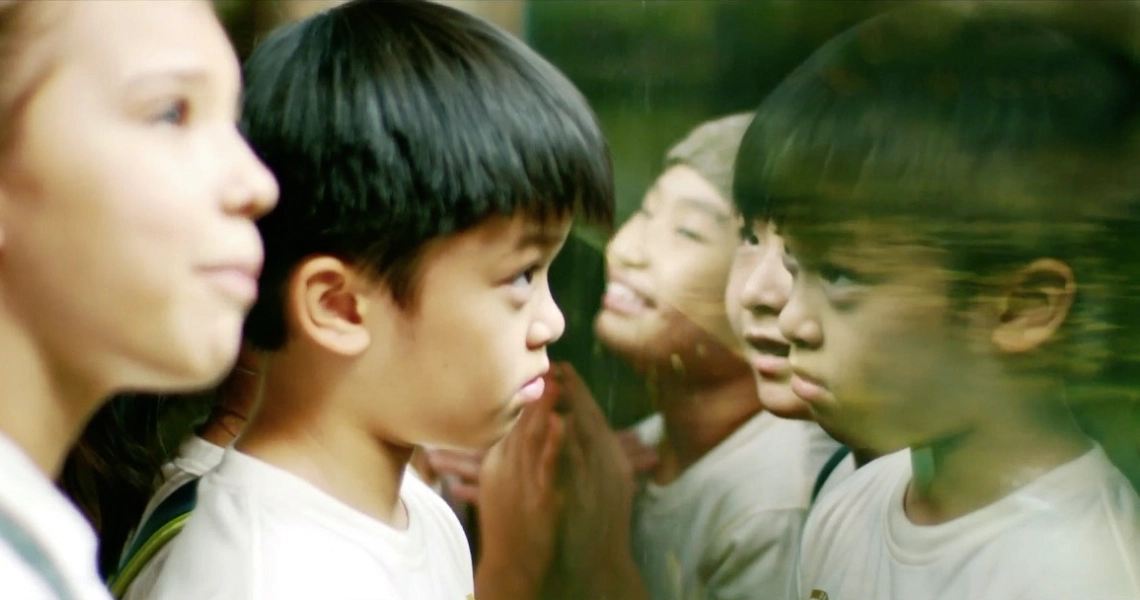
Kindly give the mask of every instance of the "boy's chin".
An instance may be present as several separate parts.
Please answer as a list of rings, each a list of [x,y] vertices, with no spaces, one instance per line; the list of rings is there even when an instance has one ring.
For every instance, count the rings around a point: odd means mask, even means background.
[[[810,421],[814,420],[810,405],[793,393],[787,382],[777,382],[771,381],[757,374],[757,392],[764,410],[784,419]]]

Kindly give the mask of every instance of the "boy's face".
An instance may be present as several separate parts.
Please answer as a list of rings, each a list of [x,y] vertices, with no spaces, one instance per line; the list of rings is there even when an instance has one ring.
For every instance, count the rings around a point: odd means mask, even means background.
[[[485,448],[508,432],[523,405],[542,396],[542,377],[549,368],[546,348],[563,334],[565,320],[550,294],[547,269],[567,238],[573,220],[569,216],[543,221],[519,214],[513,217],[492,217],[472,229],[439,240],[426,249],[419,266],[418,290],[412,305],[404,310],[389,302],[383,330],[376,331],[372,341],[387,349],[381,359],[383,372],[403,379],[392,386],[407,392],[397,405],[386,405],[382,427],[391,427],[390,439],[449,447]]]
[[[641,209],[625,222],[607,247],[607,290],[595,326],[598,337],[609,347],[633,358],[655,360],[690,353],[699,345],[712,343],[736,346],[725,315],[723,298],[732,256],[738,240],[729,202],[720,195],[716,188],[689,166],[677,165],[668,169],[647,193]]]
[[[735,252],[725,296],[725,304],[733,331],[743,344],[742,351],[755,375],[760,399],[766,409],[783,418],[811,419],[809,405],[793,393],[790,386],[791,368],[788,360],[789,344],[779,328],[778,317],[788,301],[794,280],[785,263],[785,252],[783,240],[769,221],[758,220],[744,229],[745,236]]]
[[[790,342],[791,388],[809,406],[812,417],[841,441],[872,451],[886,452],[963,432],[984,412],[985,402],[993,400],[972,382],[992,379],[979,349],[985,347],[981,338],[971,341],[971,333],[985,329],[969,327],[970,318],[955,314],[948,295],[950,278],[941,253],[899,229],[855,223],[828,230],[828,243],[800,243],[794,229],[785,236],[788,266],[795,279],[790,298],[779,317],[779,328]]]

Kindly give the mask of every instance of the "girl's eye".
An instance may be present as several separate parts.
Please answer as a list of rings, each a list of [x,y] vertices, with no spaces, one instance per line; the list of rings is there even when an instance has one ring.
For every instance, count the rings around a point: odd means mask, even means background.
[[[154,115],[153,120],[159,123],[180,127],[185,125],[187,121],[189,112],[189,103],[184,99],[180,98],[169,103],[160,111]]]

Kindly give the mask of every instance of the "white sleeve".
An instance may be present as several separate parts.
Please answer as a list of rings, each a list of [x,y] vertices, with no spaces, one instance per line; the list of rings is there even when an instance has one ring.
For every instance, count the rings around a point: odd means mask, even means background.
[[[1083,530],[1070,528],[1057,531],[1052,537],[1047,534],[1035,536],[1034,543],[1021,543],[1007,554],[1011,563],[1009,571],[1024,583],[1023,589],[1017,590],[1019,597],[1037,600],[1067,600],[1077,598],[1092,600],[1140,600],[1140,557],[1129,536],[1093,524]],[[1038,550],[1043,547],[1050,548],[1048,552]]]
[[[3,590],[3,598],[17,598],[21,600],[56,600],[56,596],[36,572],[32,569],[8,547],[0,542],[0,580]]]
[[[656,446],[660,443],[664,436],[664,427],[663,418],[660,413],[655,413],[635,424],[632,428],[637,434],[639,439],[643,445],[650,446]]]
[[[718,532],[702,560],[699,574],[709,599],[724,600],[786,599],[791,597],[795,588],[796,563],[806,513],[801,509],[782,510],[758,510],[744,515]]]

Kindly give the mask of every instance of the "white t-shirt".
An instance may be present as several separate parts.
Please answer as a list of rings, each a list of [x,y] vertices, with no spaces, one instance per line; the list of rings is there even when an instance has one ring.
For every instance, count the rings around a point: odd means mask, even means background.
[[[87,520],[36,466],[26,454],[4,434],[0,434],[0,505],[6,514],[18,523],[39,543],[75,597],[81,600],[110,600],[97,569],[96,537]],[[0,598],[16,600],[53,600],[57,598],[38,573],[28,565],[12,547],[0,539]]]
[[[225,451],[222,447],[212,443],[198,436],[191,436],[184,441],[173,460],[161,468],[162,483],[149,501],[139,524],[144,523],[158,506],[178,488],[194,479],[202,476],[220,463]],[[159,550],[138,574],[124,596],[124,600],[140,600],[144,598],[138,591],[151,589],[173,546],[168,544]],[[124,554],[134,542],[133,533],[124,546]]]
[[[706,599],[781,600],[792,592],[793,571],[814,478],[831,452],[827,450],[829,437],[813,423],[785,420],[764,411],[751,419],[668,485],[646,484],[636,500],[634,512],[634,556],[653,600],[701,600]],[[839,445],[830,440],[830,451]]]
[[[655,447],[660,443],[664,436],[664,422],[661,413],[654,413],[635,424],[632,429],[637,435],[640,442],[646,446]]]
[[[819,491],[816,502],[834,489],[845,479],[855,472],[857,468],[853,453],[849,452],[835,467],[824,482]]]
[[[800,566],[799,599],[920,600],[1130,600],[1140,598],[1140,560],[1140,498],[1099,447],[1049,472],[1001,500],[965,516],[934,526],[913,525],[904,513],[903,500],[912,475],[909,449],[880,458],[859,469],[817,502],[807,522]]]
[[[200,480],[197,507],[180,535],[171,542],[172,549],[151,590],[137,589],[138,598],[161,600],[310,600],[318,598],[385,600],[469,600],[473,595],[473,574],[469,547],[457,519],[447,504],[416,477],[405,477],[399,495],[408,513],[409,525],[405,531],[395,529],[348,506],[295,475],[229,448],[219,466]]]
[[[186,483],[205,474],[221,463],[225,449],[198,436],[194,435],[187,438],[180,446],[173,460],[162,467],[161,472],[162,482],[148,503],[140,522],[144,522],[157,507],[176,490]]]

